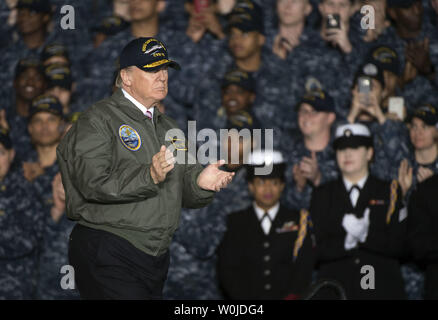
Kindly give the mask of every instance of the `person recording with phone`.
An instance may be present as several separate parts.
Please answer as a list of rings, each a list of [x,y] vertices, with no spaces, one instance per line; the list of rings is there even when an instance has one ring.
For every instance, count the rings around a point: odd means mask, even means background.
[[[346,118],[349,123],[359,122],[365,124],[373,134],[374,138],[375,159],[371,167],[372,172],[378,177],[383,180],[397,179],[397,172],[393,169],[398,166],[402,159],[409,153],[407,131],[403,122],[395,115],[384,113],[382,106],[383,97],[382,93],[385,88],[385,84],[382,70],[376,65],[372,63],[364,63],[360,68],[356,75],[352,92],[352,99],[348,116]]]
[[[319,10],[322,16],[322,20],[320,34],[323,40],[340,49],[343,53],[348,54],[352,52],[353,46],[349,38],[350,24],[349,22],[352,14],[352,0],[323,0],[319,5]]]

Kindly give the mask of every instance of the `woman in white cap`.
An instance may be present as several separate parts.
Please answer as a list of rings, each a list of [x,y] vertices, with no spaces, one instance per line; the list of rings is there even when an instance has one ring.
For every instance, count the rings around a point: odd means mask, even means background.
[[[406,228],[406,210],[403,206],[401,192],[397,181],[385,182],[374,177],[369,172],[369,165],[373,157],[372,137],[367,127],[361,124],[346,124],[337,128],[334,144],[338,166],[341,174],[340,178],[316,188],[312,195],[310,214],[315,225],[316,244],[318,249],[319,278],[336,280],[344,287],[348,299],[404,299],[405,295],[398,257],[402,255],[402,251]],[[323,297],[331,297],[328,291]]]

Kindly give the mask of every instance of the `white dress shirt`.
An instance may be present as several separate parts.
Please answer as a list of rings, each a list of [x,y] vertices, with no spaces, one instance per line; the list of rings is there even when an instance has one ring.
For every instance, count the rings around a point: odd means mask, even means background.
[[[355,207],[357,203],[357,201],[360,195],[360,193],[357,189],[353,189],[350,193],[350,189],[355,185],[356,185],[362,190],[368,178],[368,173],[365,177],[360,180],[355,184],[354,184],[343,177],[343,181],[346,189],[350,196],[350,200],[353,207]]]
[[[261,223],[262,228],[265,234],[269,234],[272,223],[272,222],[275,218],[278,212],[280,205],[279,201],[275,206],[268,210],[269,220],[266,216],[262,222],[261,220],[265,214],[265,210],[257,206],[257,205],[254,201],[253,203],[253,207],[258,219]]]
[[[121,89],[125,97],[133,103],[145,116],[147,116],[147,112],[148,110],[151,114],[153,119],[154,107],[148,109],[134,98],[128,93],[123,89]]]

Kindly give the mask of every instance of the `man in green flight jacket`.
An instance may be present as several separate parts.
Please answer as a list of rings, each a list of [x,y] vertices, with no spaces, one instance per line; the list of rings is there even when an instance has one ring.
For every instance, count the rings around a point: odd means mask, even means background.
[[[69,253],[70,264],[74,267],[76,284],[83,299],[161,299],[163,286],[167,275],[169,260],[168,250],[173,234],[177,228],[181,207],[195,208],[206,206],[212,199],[215,192],[227,186],[234,174],[219,170],[223,160],[204,168],[199,164],[189,164],[177,162],[172,150],[185,151],[185,142],[166,141],[166,132],[177,127],[174,120],[158,111],[157,104],[166,97],[168,89],[168,67],[179,69],[179,65],[168,58],[168,53],[163,43],[155,38],[137,38],[129,43],[122,51],[120,57],[120,70],[116,85],[120,88],[110,97],[98,102],[85,111],[62,140],[56,152],[66,193],[66,209],[68,218],[78,221],[70,236]]]

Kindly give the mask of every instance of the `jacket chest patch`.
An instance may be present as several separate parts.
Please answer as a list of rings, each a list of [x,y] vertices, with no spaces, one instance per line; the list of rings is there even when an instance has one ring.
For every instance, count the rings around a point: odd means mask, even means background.
[[[140,149],[142,141],[140,136],[135,129],[134,129],[128,125],[121,125],[119,129],[119,136],[121,141],[126,148],[132,151],[136,151]]]

